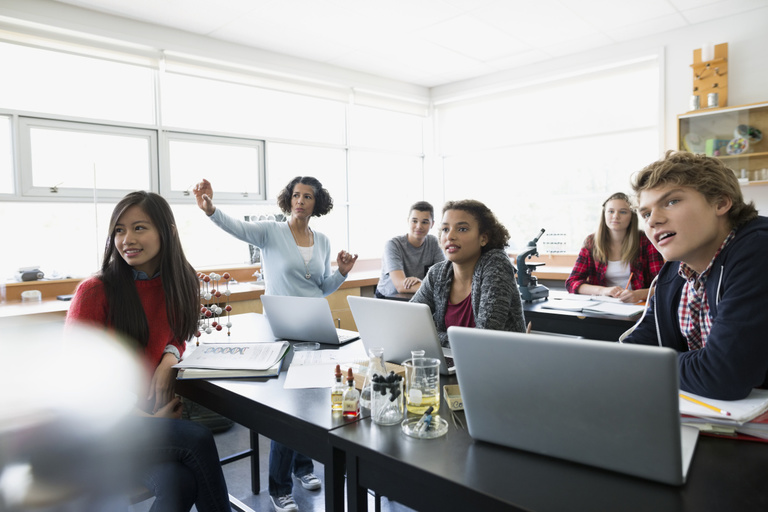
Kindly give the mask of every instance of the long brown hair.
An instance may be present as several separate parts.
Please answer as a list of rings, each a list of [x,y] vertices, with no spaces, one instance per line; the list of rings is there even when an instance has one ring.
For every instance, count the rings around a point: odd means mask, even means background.
[[[114,243],[116,223],[128,207],[137,206],[148,216],[160,234],[160,273],[165,294],[167,318],[176,339],[182,341],[189,339],[197,330],[199,311],[199,286],[195,270],[186,259],[179,238],[173,213],[167,201],[161,196],[151,192],[137,191],[128,194],[116,205],[112,213],[102,266],[99,277],[104,284],[108,307],[108,321],[114,328],[136,340],[140,348],[145,348],[149,339],[149,326],[135,285],[131,266],[121,257]]]
[[[621,200],[627,203],[631,211],[630,223],[622,243],[621,256],[621,261],[625,263],[630,264],[638,255],[640,248],[640,244],[639,223],[637,215],[632,207],[632,203],[627,195],[619,192],[612,195],[603,203],[600,220],[597,231],[594,238],[594,245],[592,249],[593,256],[597,261],[607,264],[610,244],[610,233],[605,221],[605,212],[607,203],[613,200]]]

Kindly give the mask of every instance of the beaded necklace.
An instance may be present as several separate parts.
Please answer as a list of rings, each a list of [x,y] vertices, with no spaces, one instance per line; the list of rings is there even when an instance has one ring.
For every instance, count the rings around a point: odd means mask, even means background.
[[[301,259],[304,264],[305,268],[305,276],[304,276],[307,280],[311,279],[311,274],[309,270],[308,263],[310,263],[306,260],[301,252],[300,246],[297,239],[293,229],[289,222],[289,229],[293,237],[300,255]],[[313,247],[314,233],[310,228],[310,243],[309,247]]]

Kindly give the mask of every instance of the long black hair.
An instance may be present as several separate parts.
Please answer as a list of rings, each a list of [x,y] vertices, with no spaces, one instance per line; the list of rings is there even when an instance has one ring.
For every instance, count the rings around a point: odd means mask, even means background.
[[[195,270],[186,259],[179,238],[173,213],[167,201],[161,196],[151,192],[137,191],[127,194],[115,207],[111,217],[103,261],[99,277],[104,284],[107,299],[109,324],[119,331],[135,339],[141,348],[146,348],[149,338],[149,326],[135,285],[131,266],[122,258],[114,243],[116,224],[125,211],[132,206],[139,206],[150,219],[158,231],[160,238],[160,271],[165,297],[168,322],[177,340],[182,341],[189,339],[197,330],[199,314],[199,285]]]

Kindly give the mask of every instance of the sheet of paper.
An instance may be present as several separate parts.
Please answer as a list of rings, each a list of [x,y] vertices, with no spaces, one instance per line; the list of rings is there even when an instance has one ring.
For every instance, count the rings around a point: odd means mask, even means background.
[[[568,299],[552,299],[541,303],[541,307],[545,309],[561,310],[578,312],[585,308],[595,305],[595,302],[588,299],[575,300],[570,298]]]
[[[583,309],[586,313],[587,311],[597,313],[609,315],[630,317],[641,314],[645,306],[641,305],[633,304],[606,302],[597,302]]]
[[[354,371],[357,363],[363,360],[368,361],[361,344],[359,347],[346,347],[336,350],[303,351],[295,352],[293,359],[288,369],[284,385],[285,389],[320,388],[331,387],[334,381],[334,373],[335,367],[338,363],[344,372],[352,366]]]

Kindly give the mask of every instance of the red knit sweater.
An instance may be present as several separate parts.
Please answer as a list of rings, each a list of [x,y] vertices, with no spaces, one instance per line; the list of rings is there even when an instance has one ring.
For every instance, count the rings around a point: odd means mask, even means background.
[[[185,340],[179,340],[175,339],[167,318],[165,299],[161,276],[150,280],[134,280],[148,322],[150,336],[147,346],[142,355],[149,375],[153,374],[163,355],[164,348],[169,344],[176,346],[182,355],[185,348]],[[107,302],[103,283],[98,277],[92,277],[80,283],[68,311],[66,323],[83,322],[103,327],[108,325]]]

